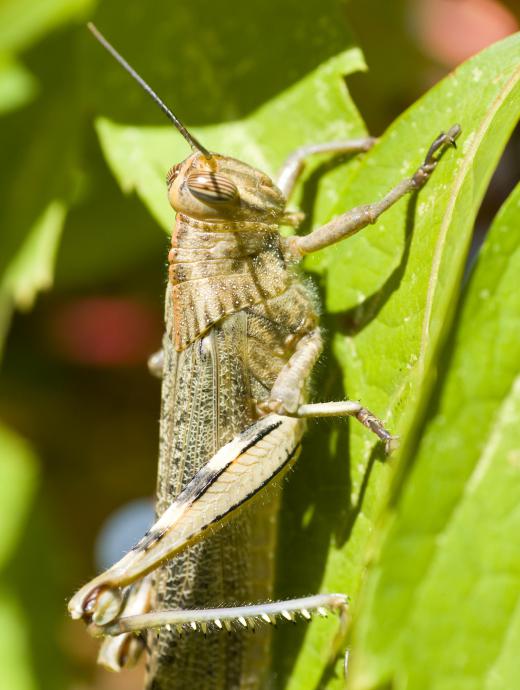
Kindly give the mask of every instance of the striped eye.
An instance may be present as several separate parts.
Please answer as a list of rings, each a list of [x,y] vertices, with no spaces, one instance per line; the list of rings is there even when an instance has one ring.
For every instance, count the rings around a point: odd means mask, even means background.
[[[176,178],[180,170],[181,166],[180,162],[179,164],[174,165],[168,172],[166,176],[166,181],[168,189],[170,188],[173,182]]]
[[[228,203],[232,202],[238,198],[238,190],[234,183],[226,177],[218,173],[208,172],[192,172],[187,178],[187,183],[189,191],[198,199],[204,202],[213,203]]]

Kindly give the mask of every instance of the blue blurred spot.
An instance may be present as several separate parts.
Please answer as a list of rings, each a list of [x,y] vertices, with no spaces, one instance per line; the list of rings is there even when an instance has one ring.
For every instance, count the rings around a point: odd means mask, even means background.
[[[96,565],[99,570],[105,570],[118,560],[133,547],[152,525],[155,517],[152,499],[142,498],[127,503],[112,513],[105,522],[98,535],[94,548]]]

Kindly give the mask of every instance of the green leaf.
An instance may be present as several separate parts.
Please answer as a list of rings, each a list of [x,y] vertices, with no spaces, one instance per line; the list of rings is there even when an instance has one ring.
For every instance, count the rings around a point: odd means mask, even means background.
[[[0,591],[0,687],[12,690],[36,690],[39,686],[31,669],[29,622],[27,618],[15,597],[9,589],[2,587]]]
[[[18,308],[27,309],[31,307],[38,291],[49,289],[52,283],[56,255],[65,217],[66,209],[63,203],[56,201],[50,203],[42,215],[31,229],[18,253],[13,259],[7,269],[0,284],[0,294],[4,293],[10,296]]]
[[[29,71],[20,63],[9,55],[0,55],[0,115],[20,107],[25,104],[33,98],[37,89],[35,80]]]
[[[396,205],[377,224],[352,239],[325,251],[327,309],[336,313],[329,326],[337,331],[333,346],[341,365],[349,398],[357,399],[385,420],[389,428],[403,437],[399,468],[404,473],[416,429],[431,388],[443,335],[448,332],[478,207],[503,148],[520,114],[518,35],[498,43],[466,63],[428,93],[393,124],[375,148],[367,154],[345,193],[342,207],[335,206],[331,213],[379,198],[403,176],[411,173],[420,163],[434,136],[457,121],[463,126],[458,150],[447,150],[430,182],[418,195]],[[396,460],[380,464],[381,455],[369,434],[359,425],[350,424],[350,475],[343,479],[343,505],[338,501],[334,476],[326,469],[329,485],[321,485],[314,500],[315,507],[337,501],[337,516],[327,515],[328,525],[315,526],[331,543],[326,565],[321,555],[321,590],[348,592],[355,600],[368,562],[373,556],[373,537]],[[319,628],[311,628],[301,648],[289,688],[314,688],[325,667],[331,644]],[[315,552],[301,556],[297,565],[299,572],[314,566]],[[347,463],[346,455],[337,451],[330,455],[338,473],[345,472],[337,458]],[[340,672],[329,687],[341,687]],[[308,468],[307,482],[319,482]]]
[[[33,502],[37,481],[37,463],[32,451],[26,442],[0,423],[0,523],[2,527],[0,534],[0,687],[15,690],[35,690],[37,685],[31,669],[31,662],[29,624],[18,598],[13,589],[4,583],[4,570],[19,544]]]
[[[29,62],[34,62],[34,72],[42,87],[39,97],[28,106],[3,117],[4,126],[0,131],[0,147],[8,164],[0,169],[0,222],[2,229],[0,236],[0,326],[7,325],[14,300],[29,307],[37,290],[44,288],[50,284],[56,251],[68,204],[74,196],[78,178],[77,159],[78,134],[82,124],[79,116],[77,95],[71,85],[75,84],[72,63],[64,63],[63,55],[71,53],[73,42],[69,34],[47,41],[45,47],[36,49]]]
[[[30,0],[4,0],[0,5],[0,114],[8,113],[32,101],[39,87],[44,93],[32,106],[10,120],[4,119],[0,144],[5,160],[9,161],[0,174],[0,220],[3,230],[0,246],[0,351],[10,320],[13,303],[26,308],[30,307],[38,290],[48,288],[51,284],[55,257],[66,211],[64,200],[71,192],[64,180],[70,176],[69,155],[75,150],[73,137],[67,136],[77,125],[75,103],[70,87],[77,81],[71,77],[72,52],[69,40],[47,41],[42,54],[37,50],[28,57],[29,66],[34,66],[34,73],[15,58],[13,54],[23,52],[58,26],[83,17],[93,5],[93,0],[40,0],[36,4]],[[67,51],[61,51],[67,43]]]
[[[354,642],[351,687],[362,690],[390,683],[394,689],[414,688],[442,690],[472,688],[491,690],[515,687],[518,679],[518,642],[520,635],[518,596],[520,589],[519,539],[520,529],[520,380],[518,363],[520,359],[520,295],[517,288],[520,271],[520,185],[498,214],[473,271],[456,324],[456,331],[441,365],[447,371],[415,455],[413,468],[389,516],[381,555],[368,580]]]
[[[0,424],[0,567],[0,687],[12,690],[35,690],[39,688],[65,688],[63,673],[63,654],[57,642],[63,621],[63,592],[56,585],[63,575],[64,565],[60,549],[55,538],[56,527],[49,531],[48,512],[43,501],[38,501],[39,465],[31,446],[14,432]]]
[[[328,268],[326,280],[328,310],[338,312],[337,327],[344,332],[336,336],[335,349],[345,372],[345,382],[354,398],[362,395],[364,401],[386,417],[391,426],[408,435],[414,419],[418,419],[418,404],[423,394],[427,395],[442,334],[446,332],[456,298],[477,211],[488,182],[506,142],[520,115],[520,70],[517,59],[520,34],[498,43],[466,63],[428,93],[392,125],[376,148],[366,156],[348,192],[348,206],[378,198],[405,174],[409,174],[418,166],[434,135],[457,120],[463,127],[458,150],[447,151],[429,183],[418,195],[393,207],[376,225],[353,238],[326,251]],[[357,452],[367,457],[361,446],[366,436],[358,434]],[[348,282],[343,278],[346,266],[349,273]]]
[[[210,127],[192,128],[194,134],[212,150],[235,156],[272,174],[282,163],[285,157],[298,146],[312,141],[354,137],[364,133],[364,127],[342,81],[342,76],[364,67],[362,57],[358,49],[352,49],[330,60],[285,92],[242,120]],[[100,118],[97,127],[104,153],[123,190],[128,193],[135,190],[164,229],[170,231],[173,220],[173,213],[166,197],[165,174],[172,165],[188,156],[186,142],[169,127],[148,128],[124,126]],[[334,183],[329,179],[326,194],[334,196]]]
[[[97,26],[183,120],[192,126],[241,119],[303,78],[322,63],[353,45],[343,0],[322,0],[320,4],[296,0],[266,0],[260,3],[245,3],[241,0],[227,0],[224,6],[209,0],[197,0],[173,5],[167,0],[157,0],[152,5],[133,1],[114,0],[101,4],[94,18]],[[86,36],[89,70],[89,101],[95,103],[94,111],[118,122],[164,124],[164,117],[114,60],[109,57],[92,39]]]
[[[2,527],[0,534],[0,571],[9,559],[17,543],[31,504],[36,484],[37,474],[37,467],[36,460],[28,444],[7,428],[0,424],[0,523]]]
[[[73,19],[85,16],[87,11],[94,5],[93,0],[39,0],[35,3],[31,0],[3,0],[0,6],[0,51],[19,51],[24,49],[47,32],[60,25]]]

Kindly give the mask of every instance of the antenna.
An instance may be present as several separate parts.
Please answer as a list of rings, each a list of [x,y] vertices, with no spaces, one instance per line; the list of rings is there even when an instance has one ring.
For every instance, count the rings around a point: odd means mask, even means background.
[[[177,129],[188,142],[193,150],[197,150],[204,155],[207,159],[211,159],[212,155],[187,129],[182,123],[143,79],[116,50],[101,33],[93,23],[90,22],[86,25],[97,40],[116,60],[139,84],[151,97],[154,101],[171,121]]]

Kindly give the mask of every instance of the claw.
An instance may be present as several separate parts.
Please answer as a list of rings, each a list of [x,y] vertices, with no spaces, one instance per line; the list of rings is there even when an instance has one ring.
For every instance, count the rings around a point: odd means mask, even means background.
[[[446,145],[451,145],[456,147],[456,140],[462,131],[460,124],[455,124],[449,129],[447,133],[442,132],[433,142],[425,158],[424,165],[437,162],[437,159],[433,158],[434,154]]]
[[[451,127],[447,134],[447,136],[449,139],[451,145],[455,148],[457,148],[456,140],[460,134],[462,130],[461,131],[461,127],[459,124],[455,124],[455,125]]]

